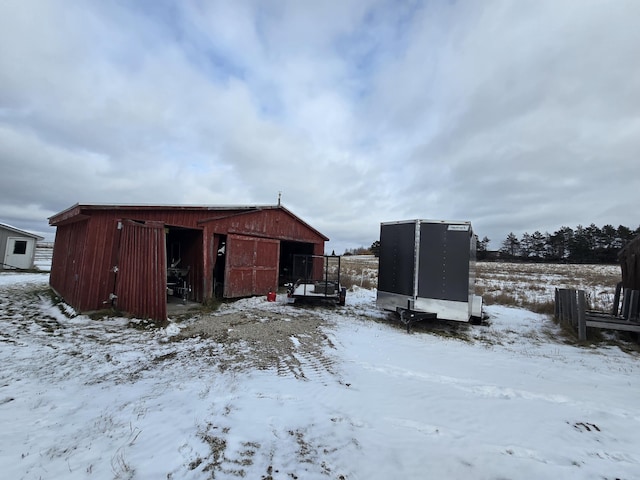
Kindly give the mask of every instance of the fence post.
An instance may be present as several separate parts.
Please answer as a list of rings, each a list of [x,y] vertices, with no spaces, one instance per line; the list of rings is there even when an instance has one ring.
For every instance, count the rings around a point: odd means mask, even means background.
[[[630,304],[631,294],[631,290],[625,288],[624,291],[623,296],[623,300],[621,312],[621,316],[626,320],[629,320]]]
[[[578,306],[577,297],[577,291],[574,289],[570,289],[570,305],[571,311],[570,318],[571,326],[575,328],[577,327]]]
[[[567,325],[570,313],[569,290],[567,289],[559,289],[559,320],[562,326]]]
[[[555,288],[555,316],[557,321],[561,324],[563,323],[563,316],[564,312],[562,303],[563,301],[562,293],[562,289]]]
[[[612,315],[617,318],[619,311],[620,300],[622,288],[622,282],[618,282],[616,286],[612,310]]]
[[[629,305],[629,315],[628,320],[636,322],[638,321],[638,317],[640,300],[640,291],[636,290],[632,290],[631,293]]]
[[[577,300],[577,312],[578,334],[578,338],[581,342],[586,340],[586,304],[585,293],[583,290],[579,290]]]

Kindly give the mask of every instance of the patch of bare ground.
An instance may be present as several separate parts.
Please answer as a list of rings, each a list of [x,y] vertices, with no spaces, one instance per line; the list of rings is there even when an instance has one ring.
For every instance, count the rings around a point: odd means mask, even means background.
[[[223,344],[230,368],[235,368],[239,365],[243,368],[248,367],[276,371],[279,376],[290,376],[304,380],[327,374],[335,375],[334,360],[331,354],[333,344],[323,329],[330,326],[327,319],[317,314],[316,309],[311,307],[305,308],[290,306],[285,312],[264,310],[257,308],[202,316],[181,330],[178,338],[197,337],[211,338],[219,344]]]

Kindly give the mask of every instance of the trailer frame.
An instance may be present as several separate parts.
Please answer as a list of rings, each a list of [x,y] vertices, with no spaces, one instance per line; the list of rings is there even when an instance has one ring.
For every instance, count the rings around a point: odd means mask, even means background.
[[[337,255],[323,255],[293,254],[292,280],[287,289],[287,295],[292,303],[298,300],[303,301],[330,301],[343,306],[346,300],[346,288],[341,285],[341,257]]]

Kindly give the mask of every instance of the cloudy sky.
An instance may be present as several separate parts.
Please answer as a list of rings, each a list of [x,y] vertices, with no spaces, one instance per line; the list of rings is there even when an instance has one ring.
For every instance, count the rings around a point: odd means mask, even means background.
[[[198,1],[3,0],[0,4],[0,221],[54,238],[46,218],[76,203],[197,204],[230,205],[275,204],[280,191],[283,205],[331,238],[328,250],[368,246],[379,237],[379,222],[417,218],[470,220],[479,237],[489,236],[496,250],[509,232],[555,231],[562,226],[620,224],[636,229],[640,222],[640,1],[512,1],[280,0]]]

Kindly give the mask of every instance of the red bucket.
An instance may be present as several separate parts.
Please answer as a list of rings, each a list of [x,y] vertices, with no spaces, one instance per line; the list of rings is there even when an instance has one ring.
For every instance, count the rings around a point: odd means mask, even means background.
[[[269,291],[267,295],[267,301],[270,302],[275,302],[276,300],[276,293],[272,291]]]

